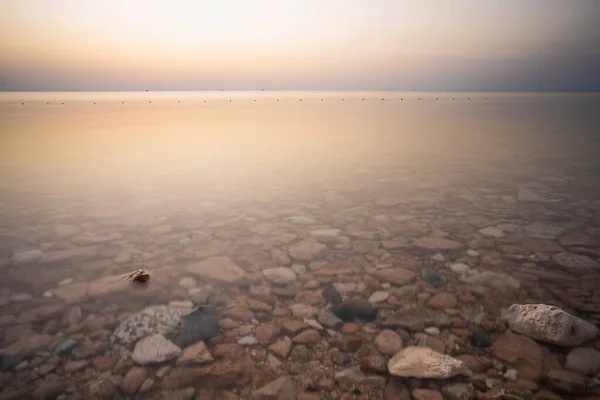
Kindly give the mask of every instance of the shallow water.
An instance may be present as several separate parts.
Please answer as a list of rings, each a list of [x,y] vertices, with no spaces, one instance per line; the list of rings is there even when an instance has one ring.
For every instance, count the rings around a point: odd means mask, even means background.
[[[600,321],[600,199],[599,93],[367,92],[143,92],[139,93],[0,93],[0,302],[5,348],[26,332],[65,332],[66,321],[60,312],[24,319],[20,316],[44,304],[64,304],[65,310],[80,306],[84,323],[98,315],[120,316],[143,309],[144,305],[191,299],[206,283],[215,288],[215,304],[222,308],[255,296],[248,284],[266,280],[261,270],[300,263],[309,269],[285,288],[293,293],[270,293],[271,306],[283,309],[302,300],[294,291],[317,293],[328,280],[350,290],[343,296],[367,298],[378,289],[392,294],[379,305],[382,321],[391,311],[429,309],[426,298],[442,291],[456,294],[459,300],[445,312],[452,321],[469,321],[470,332],[482,324],[470,315],[484,313],[494,340],[502,336],[501,311],[513,303],[551,303],[595,324]],[[459,261],[472,270],[502,272],[518,280],[520,286],[506,291],[484,284],[485,294],[469,289],[449,266]],[[198,272],[195,266],[207,258],[226,256],[246,274],[243,281],[230,284]],[[102,280],[143,267],[151,272],[151,287],[137,290]],[[389,264],[412,271],[416,276],[404,283],[388,286],[373,268]],[[425,237],[442,237],[458,244],[451,248],[425,248],[417,239]],[[465,353],[461,333],[441,327],[444,341],[458,341],[460,350],[447,348],[448,355]],[[67,392],[76,398],[83,384],[97,376],[85,370],[85,378],[74,378]],[[300,257],[293,247],[306,242],[325,245]],[[552,350],[557,369],[565,366],[566,350]],[[7,338],[6,328],[17,325],[23,330]],[[397,291],[407,285],[415,291],[407,297]],[[20,374],[35,373],[28,367],[15,375],[18,388]],[[564,253],[584,257],[565,262]],[[412,342],[418,341],[420,332],[410,332]],[[179,283],[185,277],[195,278],[189,285]],[[281,368],[297,377],[285,362]],[[224,336],[237,337],[235,331],[225,331]],[[115,319],[102,328],[114,329]],[[543,386],[539,376],[528,378]],[[428,279],[427,270],[439,278]]]

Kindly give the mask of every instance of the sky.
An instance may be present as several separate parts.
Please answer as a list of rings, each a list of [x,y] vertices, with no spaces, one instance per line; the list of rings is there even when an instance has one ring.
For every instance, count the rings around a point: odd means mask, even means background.
[[[364,90],[600,90],[600,1],[593,0],[0,0],[0,91],[143,90],[289,90],[293,89]]]

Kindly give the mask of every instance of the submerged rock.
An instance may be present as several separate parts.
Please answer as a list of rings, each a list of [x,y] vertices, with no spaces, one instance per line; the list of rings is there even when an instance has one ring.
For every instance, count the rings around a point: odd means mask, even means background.
[[[377,317],[377,309],[370,303],[366,300],[360,299],[348,299],[332,309],[336,316],[347,322],[355,319],[356,318],[371,321]]]
[[[525,335],[534,339],[560,346],[575,346],[594,338],[598,335],[599,329],[594,325],[570,314],[557,307],[543,304],[532,304],[522,305],[514,304],[509,309],[506,315],[507,320],[512,331]]]
[[[284,285],[292,283],[296,281],[296,274],[290,269],[281,267],[279,268],[275,268],[263,270],[263,274],[270,282],[275,284]]]
[[[573,254],[566,252],[561,252],[553,256],[553,260],[559,265],[566,268],[580,269],[589,268],[599,268],[600,264],[592,259],[586,256]]]
[[[182,350],[177,346],[160,334],[156,334],[145,338],[139,341],[136,345],[132,355],[132,360],[138,364],[143,365],[168,361],[181,355]]]
[[[388,368],[390,373],[395,376],[402,377],[410,377],[426,379],[445,379],[460,375],[472,376],[472,372],[468,368],[464,362],[446,355],[437,352],[425,347],[410,346],[403,349],[388,361]]]
[[[186,346],[202,340],[206,340],[218,334],[218,324],[219,318],[217,310],[215,307],[200,307],[192,312],[182,316],[182,322],[180,332],[180,341],[182,346]]]
[[[589,375],[594,375],[600,372],[600,352],[592,348],[582,348],[574,348],[567,356],[565,365],[566,369]]]
[[[166,336],[175,334],[180,325],[182,316],[189,313],[190,309],[160,305],[161,306],[151,306],[137,313],[131,315],[119,324],[111,336],[110,341],[111,345],[121,344],[126,346],[130,345],[139,340],[152,335],[159,334]]]
[[[461,280],[464,282],[473,284],[486,286],[495,289],[502,291],[513,289],[518,289],[520,286],[520,282],[516,279],[506,274],[489,271],[483,271],[483,272],[476,274],[464,277]]]

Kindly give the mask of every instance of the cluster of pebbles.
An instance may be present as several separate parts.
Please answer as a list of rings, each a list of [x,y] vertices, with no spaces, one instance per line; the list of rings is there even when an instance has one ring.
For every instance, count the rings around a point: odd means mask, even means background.
[[[48,200],[48,207],[32,213],[27,204],[2,206],[11,229],[1,229],[0,270],[0,400],[17,399],[339,399],[537,399],[600,399],[600,225],[598,200],[571,194],[574,183],[550,178],[542,183],[524,183],[511,192],[499,187],[446,188],[441,196],[422,188],[399,195],[363,185],[360,192],[339,187],[294,200],[248,204],[224,201],[207,202],[169,214],[156,208],[152,218],[143,206],[139,216],[97,205],[66,210],[61,199]],[[141,267],[151,274],[147,282],[129,282],[121,277]]]

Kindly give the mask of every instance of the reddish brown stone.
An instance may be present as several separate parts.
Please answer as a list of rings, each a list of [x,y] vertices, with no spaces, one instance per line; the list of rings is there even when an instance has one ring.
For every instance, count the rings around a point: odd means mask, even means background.
[[[320,333],[316,330],[312,329],[310,329],[299,334],[291,340],[295,343],[310,344],[314,344],[318,343],[321,339]]]
[[[435,295],[428,301],[427,306],[434,309],[452,309],[456,307],[457,303],[457,299],[455,294],[446,292],[442,292]]]
[[[259,325],[255,331],[255,336],[261,344],[266,345],[273,343],[279,334],[280,328],[273,325]]]
[[[416,389],[412,391],[412,395],[415,400],[443,400],[442,394],[439,392],[434,390],[426,389]]]
[[[292,346],[292,340],[288,337],[284,337],[279,339],[269,347],[269,350],[282,357],[282,358],[286,358],[288,356]]]
[[[145,368],[139,367],[132,367],[127,373],[124,377],[120,385],[122,390],[127,393],[131,394],[135,393],[147,377],[147,372]]]
[[[295,320],[285,320],[282,325],[282,329],[285,334],[291,335],[295,335],[304,329],[308,327],[307,325],[299,321]]]

